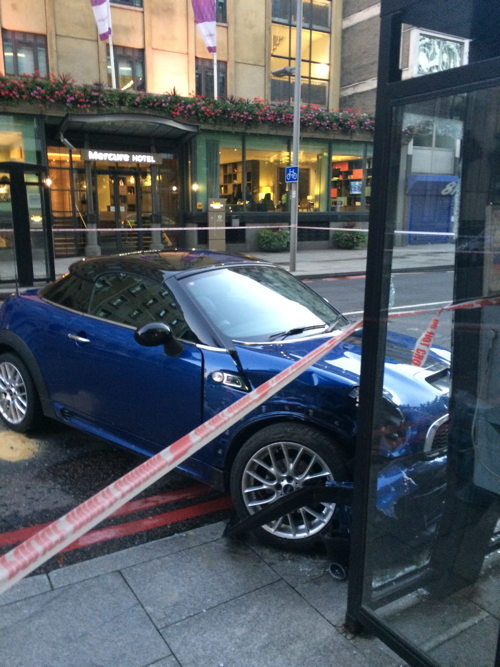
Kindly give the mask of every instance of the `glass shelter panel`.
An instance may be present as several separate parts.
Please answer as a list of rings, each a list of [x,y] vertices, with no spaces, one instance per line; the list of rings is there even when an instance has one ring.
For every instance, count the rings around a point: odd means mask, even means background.
[[[10,177],[9,173],[0,173],[0,282],[11,281],[15,280],[16,276],[16,265],[15,246],[13,230],[13,222],[11,198]]]
[[[362,605],[394,634],[439,665],[494,665],[500,621],[500,143],[500,88],[447,96],[397,107],[393,124],[388,209],[388,262],[392,267],[382,380],[375,396],[375,422],[371,447],[371,478]],[[427,270],[416,274],[398,272],[397,247],[412,249]]]
[[[33,276],[35,280],[40,279],[47,279],[50,272],[46,235],[47,225],[45,214],[43,199],[43,185],[40,181],[38,175],[28,173],[25,177],[27,199],[29,220],[29,229],[33,267]]]

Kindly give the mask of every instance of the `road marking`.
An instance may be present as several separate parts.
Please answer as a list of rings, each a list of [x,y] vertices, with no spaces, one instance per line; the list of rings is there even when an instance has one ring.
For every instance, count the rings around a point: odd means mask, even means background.
[[[144,518],[144,519],[133,521],[88,532],[63,549],[60,553],[72,551],[80,548],[142,532],[169,525],[215,512],[228,509],[233,505],[229,496],[224,496],[216,499],[184,508]]]
[[[363,279],[367,278],[365,274],[358,275],[349,275],[332,277],[316,278],[307,278],[303,279],[303,282],[316,282],[337,281]]]
[[[185,500],[190,500],[211,492],[214,490],[202,483],[182,489],[176,490],[139,499],[127,503],[110,516],[110,518],[126,515],[156,507],[160,505]],[[27,527],[0,534],[0,547],[10,545],[14,545],[27,539],[49,524],[49,522]]]
[[[438,307],[444,306],[449,304],[449,301],[440,301],[438,302],[432,302],[416,304],[409,304],[407,305],[394,307],[390,309],[390,312],[401,311],[406,311],[407,309],[426,308],[437,306]],[[347,312],[343,312],[344,315],[348,316],[362,315],[364,311],[351,311]],[[415,313],[416,315],[420,313]]]

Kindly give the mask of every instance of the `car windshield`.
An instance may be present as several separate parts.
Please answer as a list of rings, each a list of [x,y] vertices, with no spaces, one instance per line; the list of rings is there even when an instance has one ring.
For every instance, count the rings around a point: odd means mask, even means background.
[[[345,318],[321,297],[290,274],[278,268],[266,266],[223,268],[187,277],[184,282],[185,288],[216,327],[233,340],[254,341],[283,340],[290,337],[305,336],[331,331],[347,322]]]

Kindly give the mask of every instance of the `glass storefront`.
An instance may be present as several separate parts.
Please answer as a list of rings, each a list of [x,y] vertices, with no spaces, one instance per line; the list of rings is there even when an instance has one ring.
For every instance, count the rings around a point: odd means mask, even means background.
[[[208,197],[222,197],[226,202],[226,210],[230,212],[248,211],[265,212],[288,212],[288,187],[285,181],[285,169],[290,163],[290,138],[283,136],[270,136],[215,133],[199,135],[196,144],[196,178],[199,189],[196,194],[196,204],[199,210],[206,210]],[[299,161],[299,212],[325,212],[329,211],[366,212],[369,208],[371,193],[372,163],[372,145],[365,142],[316,140],[305,138],[300,142]]]
[[[31,116],[12,115],[0,114],[0,162],[5,161],[27,162],[33,164],[41,164],[41,136],[38,119]]]
[[[285,183],[285,168],[289,163],[290,159],[288,149],[287,139],[283,137],[260,137],[255,136],[246,138],[246,154],[248,181],[251,187],[252,200],[248,205],[248,210],[267,211],[287,211],[287,187]]]
[[[284,132],[273,136],[246,133],[205,131],[194,138],[188,151],[184,145],[168,147],[172,152],[142,154],[144,158],[137,161],[107,159],[105,150],[100,158],[87,159],[90,149],[62,147],[50,130],[46,155],[49,175],[55,258],[84,256],[121,251],[183,246],[187,242],[206,246],[207,240],[201,230],[197,238],[189,234],[189,242],[184,228],[192,224],[204,227],[209,198],[223,198],[226,203],[226,211],[236,219],[230,218],[226,243],[238,245],[238,249],[253,249],[255,239],[245,231],[249,218],[238,219],[238,214],[276,214],[276,221],[284,224],[289,217],[288,186],[285,181],[285,168],[289,165],[291,137]],[[322,219],[302,218],[299,241],[329,244],[330,238],[328,212],[365,213],[369,206],[371,147],[367,142],[309,138],[305,136],[300,143],[299,214],[324,214]],[[39,118],[3,115],[0,119],[0,152],[6,160],[44,162]],[[92,145],[92,134],[81,134],[84,123],[72,139],[77,145]],[[97,142],[102,145],[102,138],[97,134]],[[73,118],[68,124],[79,124]],[[358,193],[358,182],[363,184]]]

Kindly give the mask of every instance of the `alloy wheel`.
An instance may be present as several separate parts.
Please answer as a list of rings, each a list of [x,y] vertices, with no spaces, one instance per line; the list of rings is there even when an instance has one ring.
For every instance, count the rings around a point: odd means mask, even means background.
[[[0,365],[0,415],[10,424],[20,424],[26,416],[28,407],[28,402],[27,389],[22,375],[17,367],[13,364],[7,361],[3,361]]]
[[[312,449],[304,445],[286,441],[274,442],[259,449],[248,461],[244,468],[241,480],[242,497],[248,512],[253,514],[269,505],[283,496],[313,483],[333,481],[334,477],[330,468],[322,458]],[[263,526],[263,529],[276,537],[287,539],[301,539],[313,536],[322,530],[331,519],[335,509],[335,504],[327,503],[318,503],[297,509]]]

